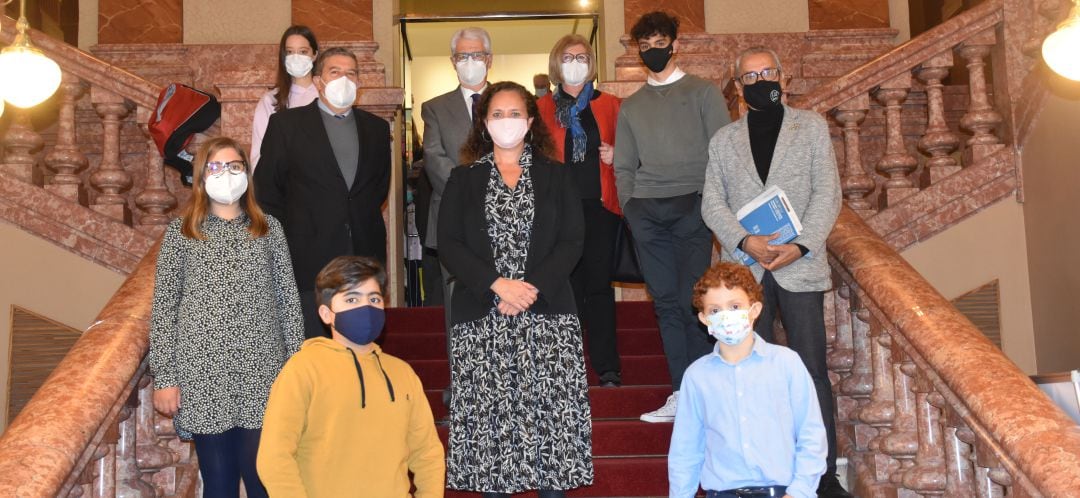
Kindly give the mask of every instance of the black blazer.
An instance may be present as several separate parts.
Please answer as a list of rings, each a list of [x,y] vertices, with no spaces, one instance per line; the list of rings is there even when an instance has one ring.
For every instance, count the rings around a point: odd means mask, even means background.
[[[386,230],[381,211],[389,190],[391,137],[388,122],[354,106],[352,116],[356,119],[360,146],[359,163],[353,185],[349,189],[337,163],[316,101],[306,106],[284,110],[271,115],[261,150],[261,156],[254,173],[255,195],[262,209],[282,222],[289,248],[298,287],[302,291],[313,291],[316,274],[334,257],[342,255],[362,255],[386,260]]]
[[[481,318],[493,308],[495,295],[490,286],[498,277],[490,239],[487,234],[487,224],[484,205],[491,165],[480,162],[454,168],[444,191],[439,213],[438,235],[440,260],[456,279],[451,308],[451,322],[457,324]],[[576,306],[569,279],[571,272],[581,257],[584,237],[584,224],[582,206],[574,178],[568,168],[536,155],[530,173],[534,187],[535,207],[533,230],[527,256],[525,280],[539,289],[539,298],[530,309],[534,312],[544,314],[576,313]]]

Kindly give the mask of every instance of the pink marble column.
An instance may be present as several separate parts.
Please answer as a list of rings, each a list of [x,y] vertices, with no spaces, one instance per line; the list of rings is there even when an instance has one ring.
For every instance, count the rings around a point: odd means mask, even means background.
[[[372,24],[373,12],[373,0],[292,0],[292,19],[294,24],[302,24],[312,28],[319,38],[320,42],[331,40],[373,40]]]
[[[167,224],[170,220],[168,212],[177,205],[177,197],[170,192],[165,183],[163,159],[160,154],[153,139],[149,137],[149,131],[145,124],[140,124],[140,128],[147,134],[146,159],[147,167],[144,188],[134,197],[135,204],[143,213],[139,218],[136,226],[142,230],[152,232]],[[137,110],[139,123],[147,123],[151,113],[150,109],[141,107]]]
[[[902,477],[902,482],[905,488],[913,490],[925,496],[943,496],[946,490],[946,472],[944,458],[944,444],[941,421],[941,409],[945,404],[942,396],[934,390],[934,386],[924,372],[920,371],[916,374],[913,388],[916,398],[917,418],[917,430],[919,446],[914,459],[915,465],[907,470]]]
[[[130,224],[131,214],[122,193],[130,188],[132,184],[131,176],[122,166],[120,160],[120,131],[121,119],[130,112],[130,105],[123,97],[94,86],[91,95],[91,99],[98,114],[102,118],[103,135],[102,133],[103,145],[101,163],[95,172],[90,177],[91,184],[99,193],[91,206],[94,210]]]
[[[642,15],[650,12],[660,10],[665,11],[677,17],[680,22],[679,33],[705,32],[705,23],[704,0],[624,0],[624,17],[625,33],[629,33],[631,28]]]
[[[896,485],[900,485],[903,471],[914,465],[913,461],[918,449],[915,397],[911,389],[911,379],[915,372],[915,364],[901,352],[894,351],[893,362],[901,361],[893,364],[894,392],[894,398],[896,405],[894,421],[892,427],[892,432],[881,441],[881,451],[900,462],[902,468],[890,475],[890,482]],[[901,358],[895,358],[898,354]]]
[[[884,208],[919,191],[909,176],[918,166],[917,160],[909,154],[904,142],[902,130],[902,105],[907,98],[911,84],[910,74],[905,73],[881,85],[874,96],[885,108],[886,130],[886,150],[884,155],[878,162],[876,166],[878,172],[887,178],[879,196],[879,207]]]
[[[959,435],[960,431],[965,430],[967,426],[954,410],[946,409],[945,450],[945,462],[947,475],[946,496],[974,496],[974,479],[971,446],[961,441]]]
[[[835,113],[835,119],[843,126],[844,148],[844,167],[842,176],[841,187],[845,199],[849,207],[865,218],[876,212],[867,198],[876,187],[874,180],[866,171],[862,162],[859,125],[863,122],[870,107],[869,96],[864,94],[841,105]]]
[[[1003,121],[1002,115],[994,109],[989,100],[985,69],[986,64],[984,60],[997,42],[996,32],[991,28],[968,39],[956,50],[966,62],[969,74],[969,83],[970,99],[967,112],[960,121],[961,127],[974,134],[967,142],[967,148],[964,153],[965,164],[973,164],[1003,147],[994,131]]]
[[[835,29],[880,28],[890,28],[888,0],[808,0],[810,30]]]
[[[183,43],[183,0],[98,0],[98,43],[103,44],[132,43]]]
[[[75,105],[88,88],[83,82],[69,73],[64,73],[60,90],[62,99],[57,124],[57,133],[56,144],[44,159],[45,164],[53,173],[52,180],[44,187],[49,191],[71,201],[84,203],[86,193],[78,174],[89,165],[87,159],[79,148],[76,134]]]
[[[8,105],[6,113],[10,112],[14,117],[4,137],[5,153],[3,161],[0,165],[0,172],[26,183],[34,183],[35,174],[34,170],[35,158],[33,153],[43,146],[43,139],[34,129],[30,119],[30,111]]]
[[[962,170],[957,161],[951,154],[958,148],[960,137],[950,130],[946,123],[942,90],[942,80],[948,76],[953,63],[952,51],[947,51],[921,64],[914,72],[916,78],[926,85],[928,116],[928,125],[925,133],[918,143],[919,149],[930,156],[924,167],[922,175],[922,186],[928,186]]]

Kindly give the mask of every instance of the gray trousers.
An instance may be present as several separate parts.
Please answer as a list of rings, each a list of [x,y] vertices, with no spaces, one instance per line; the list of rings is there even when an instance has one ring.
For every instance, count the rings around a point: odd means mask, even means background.
[[[623,208],[633,236],[646,286],[653,300],[674,391],[679,389],[686,369],[692,362],[711,351],[706,329],[701,325],[691,304],[693,286],[708,268],[711,260],[712,234],[703,221],[701,214],[701,195],[694,193],[670,198],[632,198]]]

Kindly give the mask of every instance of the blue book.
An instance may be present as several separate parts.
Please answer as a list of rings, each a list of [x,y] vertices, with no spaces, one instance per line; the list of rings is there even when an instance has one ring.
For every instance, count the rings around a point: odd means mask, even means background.
[[[792,209],[791,204],[783,190],[774,185],[769,187],[739,210],[736,215],[741,225],[752,235],[770,235],[776,233],[781,233],[779,237],[771,241],[769,245],[778,245],[788,243],[794,239],[802,232],[803,228],[796,212]],[[733,254],[738,261],[748,266],[758,263],[750,255],[735,247]]]

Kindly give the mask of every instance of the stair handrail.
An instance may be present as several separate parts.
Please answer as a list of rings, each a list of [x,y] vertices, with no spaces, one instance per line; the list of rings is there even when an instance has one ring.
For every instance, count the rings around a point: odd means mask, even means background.
[[[908,73],[924,61],[952,49],[956,44],[1004,21],[1004,0],[988,0],[932,28],[829,83],[820,85],[805,94],[792,97],[789,103],[793,107],[813,110],[820,113],[826,113],[852,99],[871,92],[874,88],[898,76]]]
[[[973,447],[969,465],[989,468],[982,474],[1001,487],[1018,486],[1025,488],[1021,496],[1075,496],[1080,486],[1080,428],[1044,394],[1012,361],[946,299],[850,208],[844,207],[827,242],[830,261],[842,287],[847,287],[849,306],[836,302],[837,315],[861,309],[869,312],[858,318],[868,330],[878,326],[876,337],[865,331],[862,338],[868,343],[887,335],[882,342],[886,357],[898,347],[915,366],[904,371],[912,380],[908,391],[922,392],[929,408],[941,409],[941,417],[926,421],[920,412],[919,430],[925,423],[953,427],[959,439]],[[907,455],[916,465],[894,469],[904,487],[929,485],[937,474],[904,475],[913,468],[916,474],[930,468],[950,475],[961,471],[946,467],[949,456],[929,458],[919,433],[919,452]],[[991,496],[950,480],[948,488],[932,489],[947,496]],[[848,346],[847,364],[850,369],[851,338],[845,340],[838,331],[834,351]],[[877,398],[866,391],[866,378],[852,384],[863,384],[863,397]],[[885,444],[870,444],[870,452],[882,453]],[[873,386],[892,392],[895,386]],[[936,392],[941,398],[926,398],[926,394]],[[856,408],[850,418],[860,418]],[[847,381],[840,379],[841,391]],[[950,447],[947,441],[940,450]]]
[[[34,46],[41,50],[61,66],[64,70],[93,85],[107,89],[130,100],[138,106],[150,109],[155,107],[161,87],[139,76],[101,60],[89,53],[49,36],[41,31],[31,28],[27,32]],[[0,44],[9,44],[13,42],[16,34],[16,20],[0,15]]]

